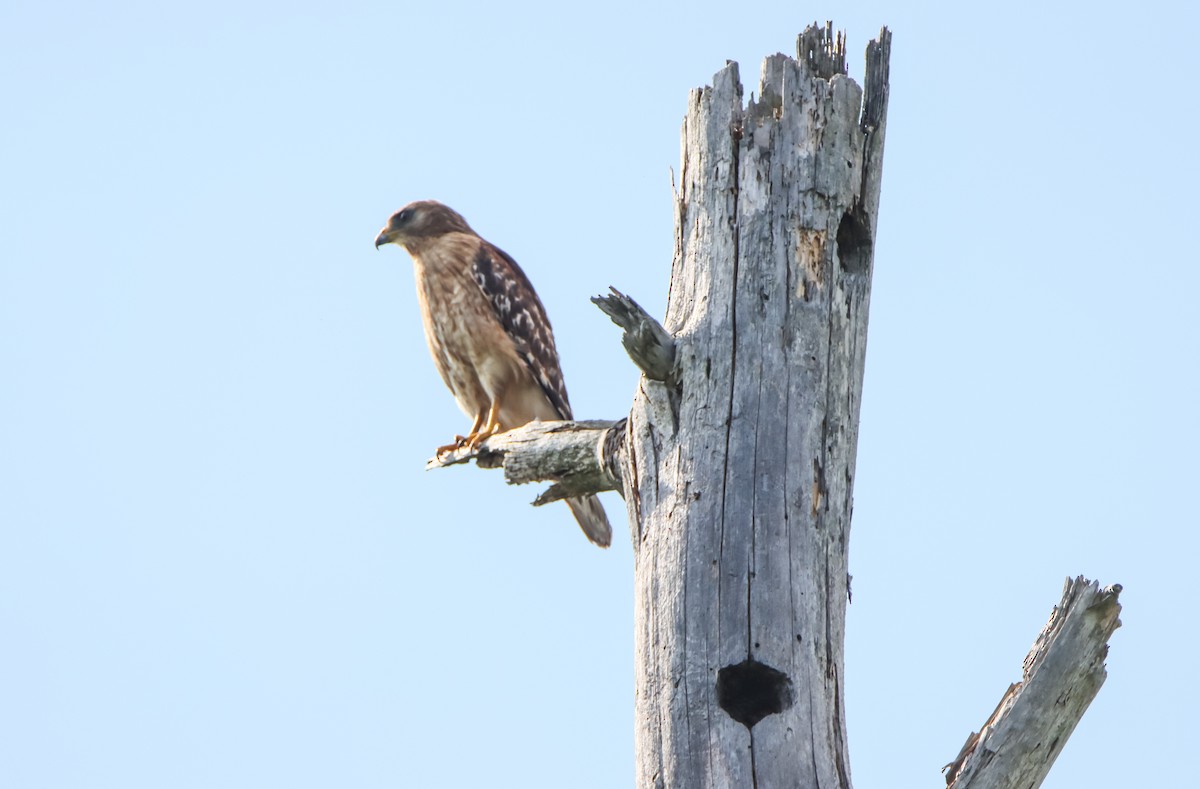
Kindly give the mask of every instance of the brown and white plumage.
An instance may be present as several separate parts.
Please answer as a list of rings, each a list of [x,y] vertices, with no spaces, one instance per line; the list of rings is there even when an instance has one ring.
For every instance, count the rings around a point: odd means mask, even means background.
[[[514,259],[476,234],[459,213],[435,201],[417,201],[396,212],[376,238],[376,247],[389,243],[402,244],[412,256],[425,335],[437,369],[463,411],[475,421],[467,435],[440,449],[439,453],[461,446],[476,446],[486,438],[536,420],[570,420],[572,416],[551,328],[543,306],[529,281]],[[566,500],[582,529],[591,541],[606,548],[611,542],[611,528],[601,504],[594,495]]]

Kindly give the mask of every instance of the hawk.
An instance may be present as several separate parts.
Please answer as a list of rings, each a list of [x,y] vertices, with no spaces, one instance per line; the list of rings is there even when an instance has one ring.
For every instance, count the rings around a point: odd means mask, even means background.
[[[466,436],[438,449],[439,455],[460,447],[476,447],[486,438],[537,420],[568,420],[573,419],[550,324],[544,308],[525,274],[512,257],[479,236],[456,211],[436,201],[413,202],[392,215],[375,240],[376,248],[388,243],[402,244],[413,258],[418,296],[426,340],[439,373],[460,407],[474,421]],[[604,548],[611,543],[611,529],[602,505],[594,494],[565,500],[588,539]]]

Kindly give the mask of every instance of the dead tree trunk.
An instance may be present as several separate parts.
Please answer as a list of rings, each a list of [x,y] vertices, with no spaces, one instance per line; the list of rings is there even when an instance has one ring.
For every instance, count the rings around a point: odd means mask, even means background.
[[[744,105],[737,66],[731,62],[706,89],[692,91],[684,124],[681,177],[676,200],[676,246],[665,327],[621,293],[594,299],[625,330],[624,345],[644,374],[627,421],[534,423],[431,461],[438,466],[474,459],[486,467],[503,466],[510,483],[550,479],[557,483],[534,503],[616,488],[627,503],[635,557],[637,786],[642,788],[851,787],[842,689],[844,622],[849,593],[847,552],[888,90],[889,31],[868,45],[865,90],[846,76],[844,39],[813,25],[800,36],[797,59],[779,55],[766,59],[757,98]],[[1119,623],[1118,586],[1103,590],[1080,579],[1071,585],[1027,662],[1026,675],[947,769],[952,786],[1037,786],[1102,681],[1107,638]]]
[[[848,590],[847,547],[887,97],[888,31],[869,47],[866,93],[845,74],[844,38],[815,26],[800,37],[798,58],[774,55],[765,61],[758,98],[745,105],[736,63],[715,74],[713,86],[691,92],[685,123],[676,223],[676,247],[665,327],[676,341],[674,381],[643,380],[627,424],[628,479],[624,482],[636,556],[637,786],[644,787],[850,786],[843,703],[843,631]]]

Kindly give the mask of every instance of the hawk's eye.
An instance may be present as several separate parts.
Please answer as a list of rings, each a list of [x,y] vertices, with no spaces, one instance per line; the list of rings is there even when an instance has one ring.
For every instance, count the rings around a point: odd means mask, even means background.
[[[397,214],[395,218],[395,223],[397,226],[402,225],[409,221],[412,217],[413,211],[410,209],[404,209]]]

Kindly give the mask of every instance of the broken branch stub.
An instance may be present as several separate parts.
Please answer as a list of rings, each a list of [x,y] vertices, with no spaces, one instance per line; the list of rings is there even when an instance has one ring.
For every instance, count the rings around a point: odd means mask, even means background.
[[[1013,789],[1039,786],[1107,676],[1104,663],[1108,650],[1108,640],[1120,623],[1120,584],[1103,588],[1081,576],[1066,580],[1062,597],[1025,660],[1022,680],[1010,686],[980,732],[971,734],[956,759],[945,768],[947,786],[953,789]]]
[[[617,325],[623,328],[622,343],[632,360],[650,379],[670,383],[675,379],[675,339],[634,300],[610,286],[611,295],[594,297],[590,300],[599,307]]]
[[[609,421],[593,420],[589,421],[536,421],[510,431],[489,437],[475,448],[462,447],[430,459],[425,466],[427,470],[475,461],[480,468],[503,468],[507,484],[522,484],[541,481],[556,483],[537,497],[533,504],[539,505],[562,499],[611,490],[622,491],[622,480],[618,472],[624,444],[625,420]]]

